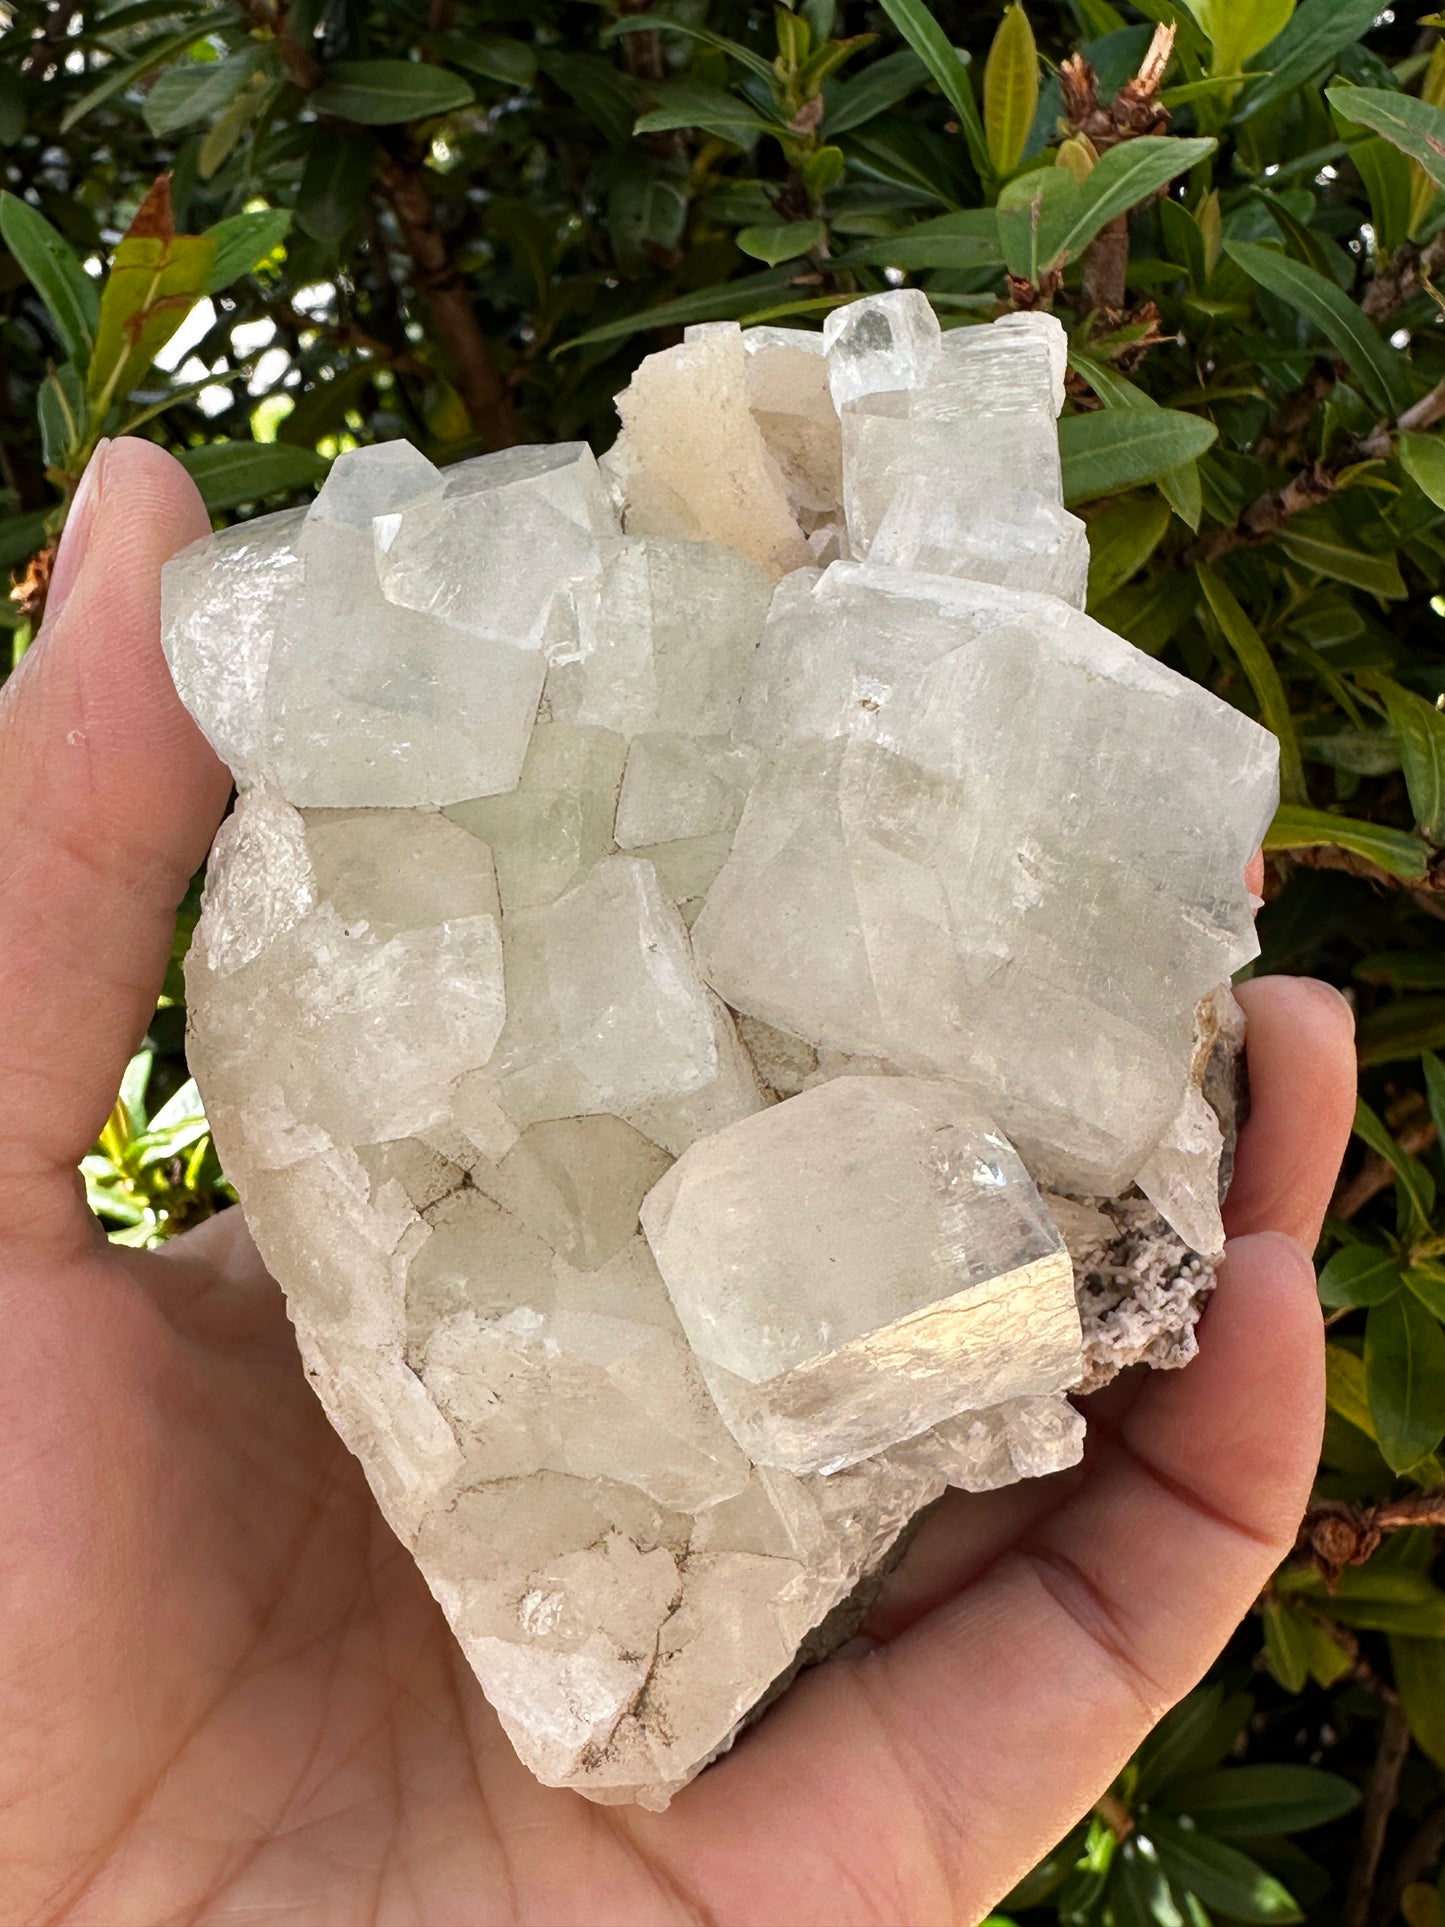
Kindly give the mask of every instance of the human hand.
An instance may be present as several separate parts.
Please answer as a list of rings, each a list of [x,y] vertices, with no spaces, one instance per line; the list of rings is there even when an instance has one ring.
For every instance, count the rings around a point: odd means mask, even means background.
[[[1324,986],[1274,978],[1245,987],[1254,1109],[1240,1141],[1228,1261],[1201,1330],[1202,1357],[1183,1374],[1135,1375],[1089,1403],[1091,1449],[1077,1472],[983,1496],[952,1495],[931,1514],[855,1646],[799,1680],[779,1706],[661,1816],[540,1788],[517,1763],[410,1559],[392,1537],[304,1379],[281,1301],[233,1211],[150,1255],[107,1246],[87,1212],[76,1176],[153,1009],[179,899],[224,810],[230,781],[177,702],[157,644],[160,563],[209,526],[189,481],[154,445],[126,440],[104,449],[57,566],[46,630],[0,697],[0,1445],[0,1917],[9,1922],[496,1923],[934,1923],[975,1921],[1094,1801],[1155,1719],[1201,1675],[1293,1539],[1317,1457],[1322,1411],[1322,1333],[1309,1258],[1351,1119],[1353,1063],[1347,1007]]]

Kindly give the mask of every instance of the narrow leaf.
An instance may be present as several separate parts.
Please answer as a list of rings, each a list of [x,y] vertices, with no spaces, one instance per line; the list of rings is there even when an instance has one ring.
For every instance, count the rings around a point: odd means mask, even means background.
[[[1146,1830],[1170,1879],[1231,1919],[1264,1927],[1303,1920],[1303,1915],[1287,1889],[1265,1869],[1235,1848],[1195,1829],[1187,1829],[1160,1816],[1150,1815]]]
[[[1326,89],[1326,98],[1343,118],[1372,129],[1418,164],[1438,189],[1445,189],[1445,111],[1417,97],[1389,90],[1339,85]]]
[[[1329,69],[1342,49],[1361,39],[1377,20],[1380,0],[1306,0],[1276,37],[1251,64],[1266,77],[1249,87],[1237,110],[1236,119],[1243,120],[1275,102],[1294,95]]]
[[[676,34],[720,52],[771,87],[776,79],[772,63],[739,43],[709,29],[686,22],[649,13],[615,21],[602,32],[604,43],[628,34],[642,32]]]
[[[1388,347],[1349,296],[1325,276],[1273,249],[1240,241],[1225,241],[1225,253],[1257,283],[1282,299],[1312,322],[1350,366],[1374,407],[1383,415],[1398,415],[1408,406],[1411,398],[1406,365],[1398,352]]]
[[[992,177],[993,170],[982,122],[967,73],[966,59],[950,43],[924,0],[882,0],[883,9],[925,65],[929,74],[957,114],[976,170],[986,182]]]
[[[989,156],[998,174],[1009,175],[1022,159],[1037,109],[1039,89],[1037,52],[1033,32],[1022,4],[1015,0],[1007,7],[991,46],[984,72],[984,123]]]
[[[1292,717],[1284,687],[1266,644],[1231,591],[1212,567],[1201,563],[1197,570],[1199,582],[1222,633],[1244,671],[1259,704],[1261,719],[1279,741],[1281,798],[1287,805],[1307,802],[1307,789]]]
[[[1445,1329],[1413,1295],[1401,1294],[1373,1307],[1366,1318],[1365,1365],[1371,1410],[1381,1451],[1393,1471],[1403,1474],[1436,1449],[1445,1435]]]
[[[1382,1301],[1401,1289],[1402,1281],[1399,1265],[1392,1252],[1376,1244],[1352,1243],[1344,1246],[1331,1257],[1319,1274],[1318,1285],[1321,1302],[1327,1307],[1368,1306]]]
[[[8,191],[0,195],[0,237],[42,300],[68,355],[83,371],[88,363],[98,325],[99,297],[96,287],[65,240],[38,211]]]
[[[327,463],[313,451],[283,443],[265,444],[220,441],[182,452],[180,459],[196,483],[208,508],[217,513],[315,483],[325,474]]]
[[[1065,497],[1072,506],[1149,482],[1197,457],[1217,439],[1215,425],[1197,416],[1169,409],[1110,408],[1066,418],[1058,424]]]
[[[1445,439],[1437,435],[1403,432],[1398,436],[1397,449],[1402,468],[1438,508],[1445,509]]]
[[[1360,1802],[1359,1790],[1344,1777],[1301,1764],[1260,1764],[1228,1767],[1176,1781],[1168,1789],[1167,1802],[1171,1810],[1188,1814],[1215,1836],[1231,1839],[1265,1838],[1318,1827],[1353,1810]]]
[[[1093,609],[1143,568],[1167,530],[1170,522],[1170,506],[1160,495],[1135,496],[1118,501],[1089,519],[1088,530],[1090,558],[1088,582],[1088,606]]]
[[[208,293],[223,290],[256,268],[286,238],[293,217],[288,209],[262,208],[225,218],[207,231],[214,250],[206,287]]]
[[[453,111],[474,102],[473,88],[459,76],[427,63],[407,60],[381,59],[333,62],[327,69],[325,79],[310,97],[316,112],[333,115],[365,125],[386,125],[414,121]]]
[[[1393,1679],[1415,1743],[1435,1765],[1445,1770],[1445,1641],[1397,1636],[1390,1640]]]
[[[1397,740],[1410,801],[1420,832],[1435,845],[1445,844],[1445,715],[1433,703],[1382,674],[1371,679],[1384,702],[1390,726]]]
[[[1408,882],[1423,882],[1428,872],[1428,851],[1418,838],[1404,832],[1323,811],[1294,806],[1281,806],[1264,838],[1265,851],[1336,847],[1367,859],[1388,874]]]
[[[904,48],[869,64],[856,78],[844,83],[832,84],[824,89],[825,111],[823,127],[830,140],[864,124],[907,97],[928,77],[928,69],[911,48]]]
[[[115,252],[100,303],[99,323],[87,381],[87,394],[97,426],[111,403],[127,395],[145,375],[157,354],[207,289],[216,245],[210,235],[177,235],[172,220],[168,176],[162,175],[150,190]]]

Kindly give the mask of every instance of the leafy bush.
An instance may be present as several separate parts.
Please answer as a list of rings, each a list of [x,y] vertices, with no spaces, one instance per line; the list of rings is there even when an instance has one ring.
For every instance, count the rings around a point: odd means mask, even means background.
[[[1445,1592],[1437,1583],[1445,1424],[1445,1179],[1444,722],[1445,398],[1445,48],[1434,15],[1412,22],[1370,0],[1031,0],[1031,7],[808,0],[771,10],[734,0],[396,0],[15,1],[0,51],[0,144],[9,196],[0,207],[0,561],[18,577],[4,616],[18,658],[43,604],[47,554],[86,456],[101,433],[143,432],[178,450],[218,515],[280,505],[354,441],[408,435],[441,461],[520,439],[611,437],[611,398],[639,359],[692,321],[729,317],[811,323],[838,302],[908,280],[957,326],[1015,307],[1052,307],[1071,334],[1070,402],[1061,428],[1067,494],[1091,524],[1091,608],[1122,633],[1261,717],[1281,738],[1284,802],[1271,830],[1260,970],[1312,969],[1349,990],[1360,1012],[1360,1128],[1322,1248],[1331,1410],[1316,1501],[1300,1544],[1214,1671],[1009,1905],[1117,1927],[1320,1917],[1440,1927],[1445,1818]],[[151,1240],[225,1199],[181,1061],[175,983],[146,1054],[167,1104],[147,1120],[136,1068],[87,1174],[96,1207],[125,1238]]]

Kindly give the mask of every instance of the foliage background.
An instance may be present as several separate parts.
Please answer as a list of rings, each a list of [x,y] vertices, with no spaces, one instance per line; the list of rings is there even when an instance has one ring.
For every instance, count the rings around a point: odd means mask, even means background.
[[[833,303],[908,280],[959,326],[1016,305],[1051,305],[1071,333],[1070,401],[1061,430],[1068,495],[1091,521],[1091,609],[1138,643],[1262,718],[1281,737],[1285,800],[1271,836],[1260,970],[1313,970],[1346,989],[1360,1011],[1361,1121],[1321,1252],[1332,1405],[1315,1505],[1300,1544],[1214,1670],[1006,1910],[1123,1926],[1312,1919],[1441,1927],[1445,1833],[1445,1465],[1445,1211],[1437,1206],[1445,1112],[1445,857],[1445,583],[1445,324],[1434,282],[1445,266],[1445,50],[1437,20],[1365,0],[1037,0],[1018,6],[814,0],[773,10],[735,0],[255,0],[13,1],[0,9],[0,484],[0,561],[18,585],[0,611],[17,661],[43,609],[47,556],[85,459],[100,433],[147,433],[183,454],[219,518],[281,506],[353,443],[405,434],[442,462],[519,440],[612,437],[611,398],[638,361],[694,319],[817,319]],[[227,1198],[183,1060],[177,972],[86,1175],[114,1234],[151,1243]]]

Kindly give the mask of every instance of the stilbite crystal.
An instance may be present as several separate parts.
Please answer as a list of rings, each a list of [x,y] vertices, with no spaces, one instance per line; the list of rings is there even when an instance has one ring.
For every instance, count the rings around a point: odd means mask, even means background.
[[[950,1485],[980,1491],[1075,1463],[1085,1420],[1064,1394],[1136,1362],[1183,1364],[1209,1283],[1232,1138],[1237,1014],[1222,983],[1253,951],[1242,871],[1273,801],[1273,741],[1246,718],[1124,644],[1080,612],[1086,552],[1058,488],[1063,334],[1038,315],[942,332],[922,294],[903,289],[836,308],[820,334],[710,323],[644,363],[619,405],[625,430],[601,469],[582,445],[506,450],[445,473],[400,443],[341,456],[311,510],[247,522],[185,552],[166,571],[165,642],[180,693],[237,776],[242,795],[216,842],[188,973],[193,1065],[261,1252],[284,1286],[307,1371],[529,1767],[594,1799],[661,1805],[721,1750],[827,1627],[844,1625],[909,1520]]]

